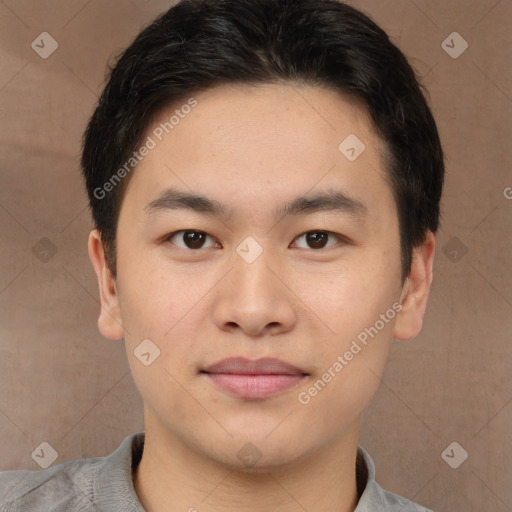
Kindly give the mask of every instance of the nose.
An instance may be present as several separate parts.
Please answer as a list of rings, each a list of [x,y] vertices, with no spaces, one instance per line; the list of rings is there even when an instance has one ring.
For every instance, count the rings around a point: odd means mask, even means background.
[[[232,332],[241,331],[247,336],[260,337],[270,334],[274,335],[287,332],[293,329],[297,321],[297,298],[286,284],[286,273],[280,269],[276,262],[267,258],[265,252],[250,264],[237,255],[234,259],[234,267],[216,289],[213,310],[214,322],[220,330]]]

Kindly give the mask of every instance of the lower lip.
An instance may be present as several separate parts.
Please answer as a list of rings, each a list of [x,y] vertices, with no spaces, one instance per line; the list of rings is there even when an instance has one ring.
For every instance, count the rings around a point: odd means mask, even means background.
[[[287,375],[283,374],[277,375],[254,375],[232,374],[207,374],[205,375],[215,384],[222,389],[227,391],[241,398],[256,399],[266,398],[272,396],[289,389],[295,386],[304,379],[305,375]]]

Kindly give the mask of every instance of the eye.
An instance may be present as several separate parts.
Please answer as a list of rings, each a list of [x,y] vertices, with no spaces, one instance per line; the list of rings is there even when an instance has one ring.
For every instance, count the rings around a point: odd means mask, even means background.
[[[170,234],[162,241],[171,243],[183,249],[196,250],[214,247],[220,247],[221,243],[215,242],[209,246],[205,246],[205,241],[209,238],[213,240],[211,236],[204,232],[195,230],[181,230]],[[336,244],[327,245],[329,237],[334,238],[342,242],[347,243],[346,239],[340,235],[326,231],[309,231],[296,238],[295,241],[304,240],[308,246],[299,248],[313,249],[316,250],[327,248]]]
[[[304,239],[305,243],[311,247],[301,247],[304,248],[321,249],[325,248],[328,240],[329,236],[334,237],[338,239],[338,241],[346,242],[342,236],[326,231],[310,231],[298,237],[294,240],[299,240]]]
[[[200,231],[188,230],[181,230],[173,233],[167,236],[164,240],[166,242],[170,242],[175,245],[181,248],[194,250],[201,249],[205,248],[204,243],[209,235],[205,233]],[[174,242],[173,239],[180,240],[184,245],[179,244]],[[219,245],[215,242],[210,248]]]

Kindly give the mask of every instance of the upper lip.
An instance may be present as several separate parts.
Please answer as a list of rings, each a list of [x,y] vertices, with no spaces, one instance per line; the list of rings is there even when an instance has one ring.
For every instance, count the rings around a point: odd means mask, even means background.
[[[203,372],[210,373],[218,373],[248,375],[260,375],[264,374],[269,375],[307,375],[306,372],[284,361],[274,358],[263,358],[255,360],[251,360],[243,357],[235,357],[221,360],[204,369]]]

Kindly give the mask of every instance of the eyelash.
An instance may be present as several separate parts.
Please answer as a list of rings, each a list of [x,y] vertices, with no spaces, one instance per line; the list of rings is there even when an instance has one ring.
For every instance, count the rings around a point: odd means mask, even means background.
[[[345,237],[341,235],[329,231],[323,230],[310,230],[295,238],[294,241],[302,238],[309,234],[313,233],[318,234],[320,233],[329,235],[334,237],[344,244],[348,244],[349,240]],[[202,234],[200,235],[212,236],[202,231],[196,230],[180,230],[169,234],[163,240],[163,242],[168,242],[174,245],[171,241],[172,238],[181,233],[183,234],[187,233]],[[190,252],[198,252],[205,249],[204,247],[197,249],[191,249],[187,247],[176,246],[180,249]],[[323,247],[319,249],[310,249],[316,252],[334,247],[337,245],[332,246]]]

